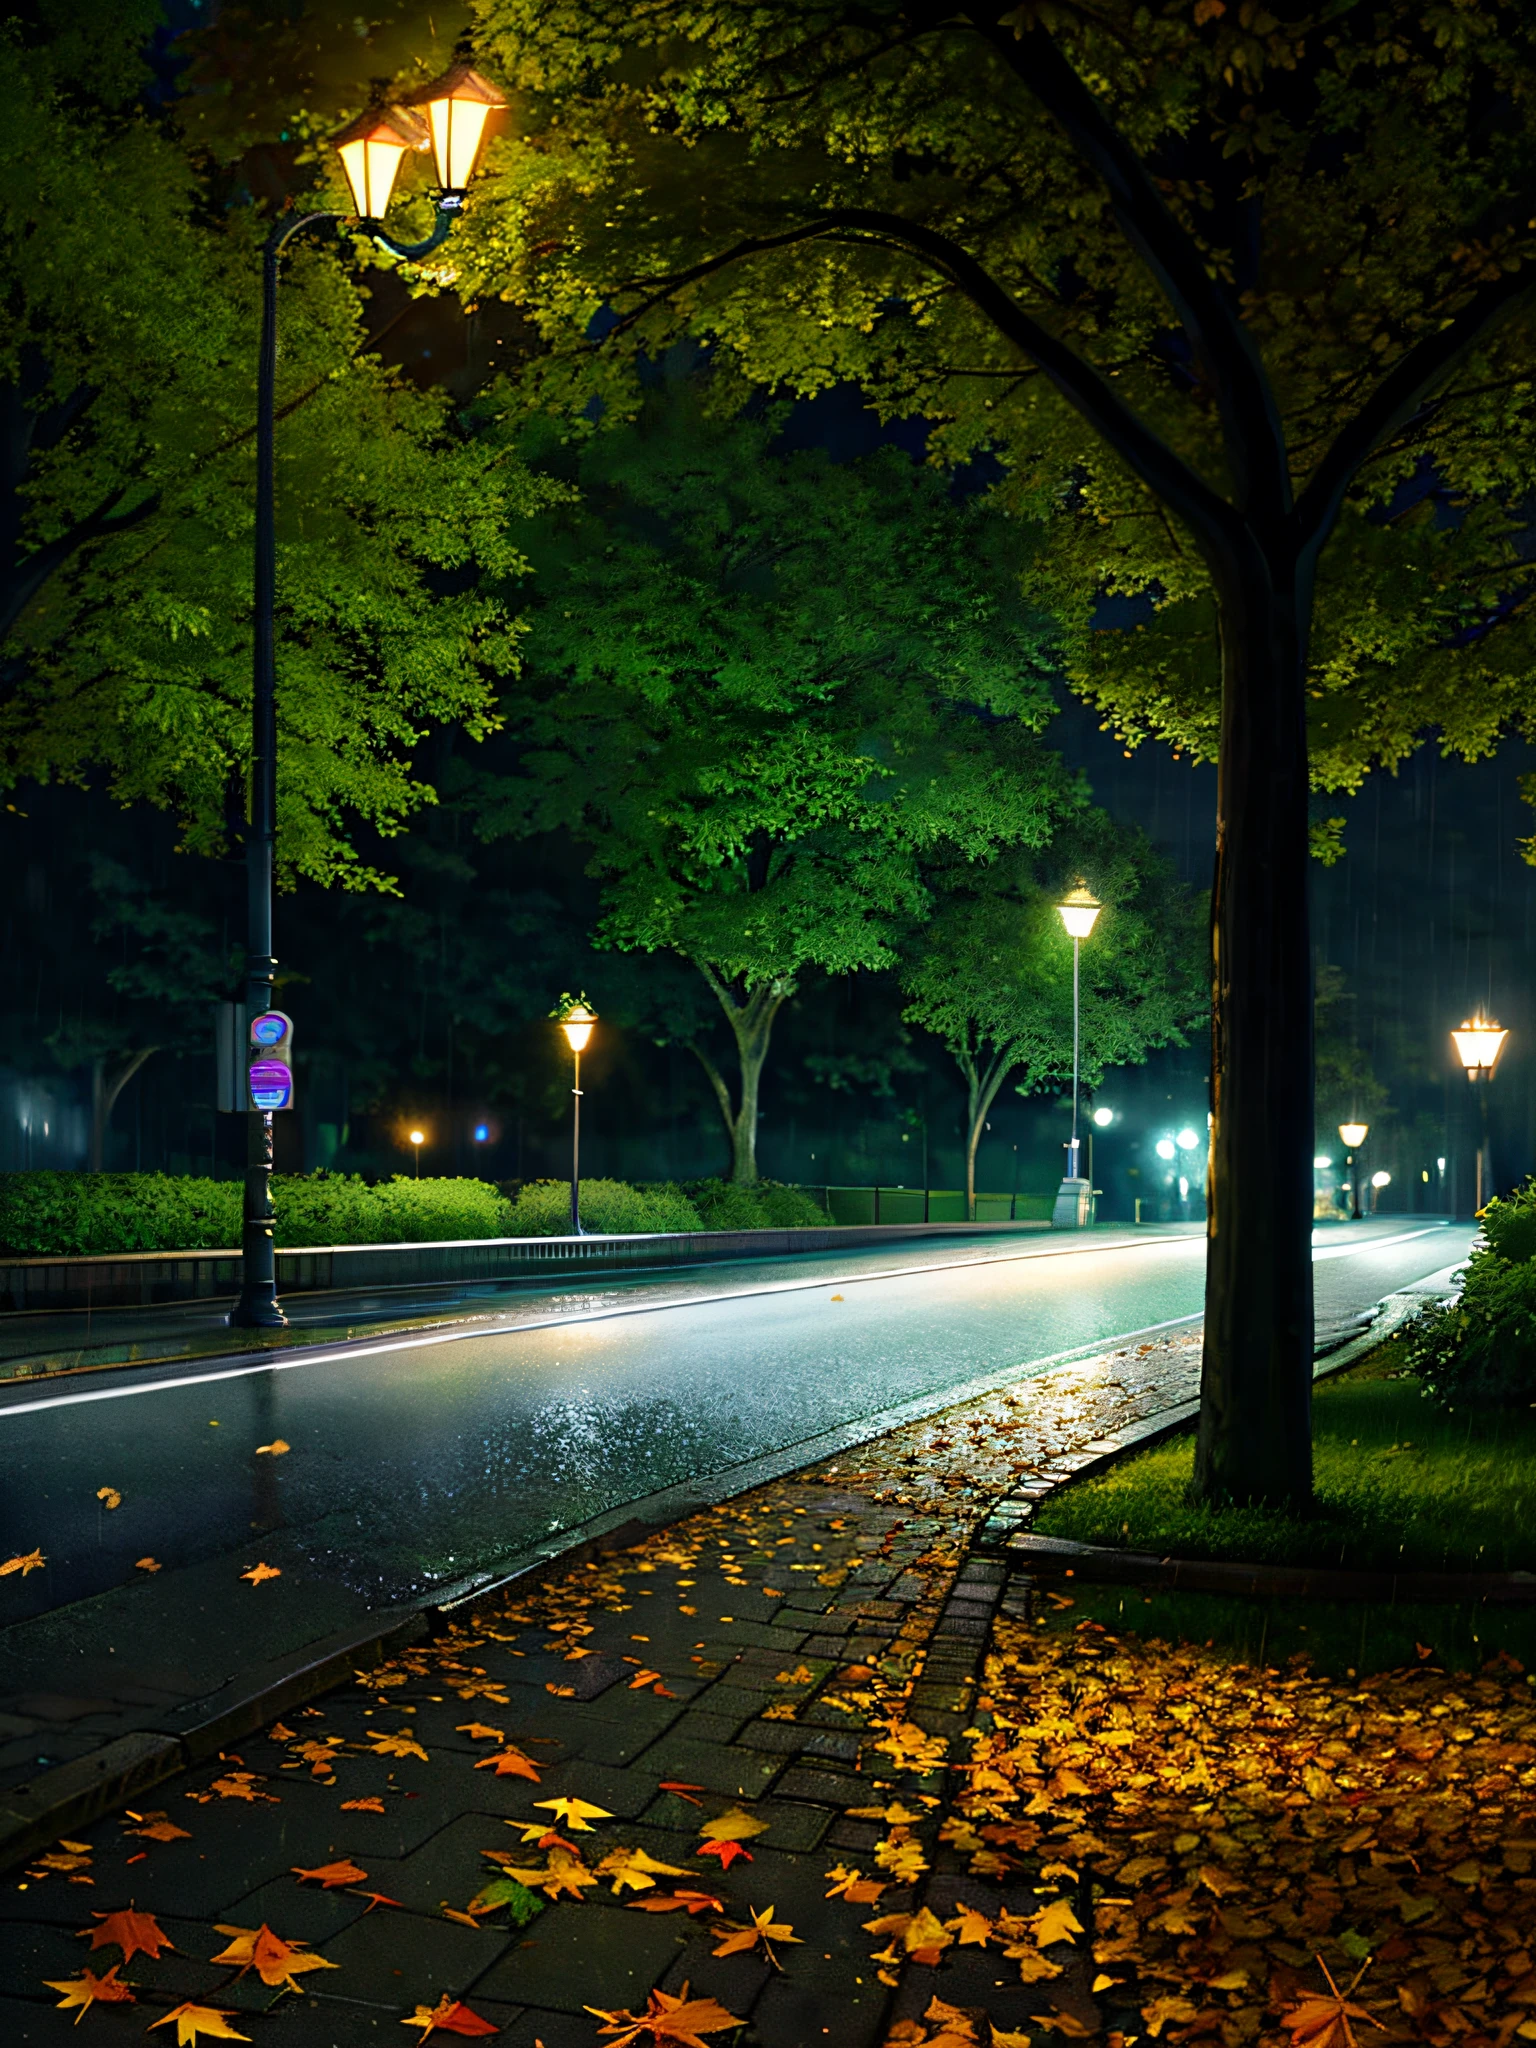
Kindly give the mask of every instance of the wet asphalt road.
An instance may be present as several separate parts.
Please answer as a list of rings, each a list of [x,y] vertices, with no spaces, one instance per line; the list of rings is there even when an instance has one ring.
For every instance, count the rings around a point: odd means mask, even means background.
[[[914,1400],[966,1392],[1069,1351],[1198,1316],[1203,1282],[1203,1234],[1128,1239],[1036,1239],[1000,1247],[943,1246],[814,1257],[602,1290],[587,1287],[521,1304],[516,1327],[404,1333],[260,1361],[110,1372],[0,1393],[0,1557],[41,1547],[48,1570],[0,1581],[0,1623],[9,1624],[133,1580],[141,1556],[172,1569],[249,1551],[253,1539],[377,1604],[408,1600],[451,1586],[590,1516]],[[1335,1324],[1465,1256],[1472,1228],[1408,1218],[1337,1228],[1318,1241],[1318,1322]],[[105,1485],[123,1496],[116,1510],[96,1498]],[[256,1451],[279,1438],[291,1448],[281,1457]]]

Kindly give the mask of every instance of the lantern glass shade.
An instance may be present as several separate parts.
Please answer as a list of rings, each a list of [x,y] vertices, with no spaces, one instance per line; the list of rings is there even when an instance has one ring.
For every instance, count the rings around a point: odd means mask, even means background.
[[[444,193],[462,193],[470,182],[481,147],[489,115],[506,104],[500,93],[467,63],[461,63],[406,97],[403,105],[421,111],[428,124],[439,184]]]
[[[1089,936],[1102,906],[1083,883],[1079,883],[1057,907],[1067,933],[1075,939],[1082,939]]]
[[[1364,1143],[1368,1133],[1368,1126],[1361,1123],[1348,1123],[1338,1126],[1340,1138],[1346,1148],[1352,1151],[1357,1149]]]
[[[1495,1022],[1478,1017],[1451,1033],[1459,1059],[1470,1076],[1492,1072],[1509,1032]]]
[[[428,143],[428,129],[418,117],[398,109],[371,109],[333,137],[359,218],[365,220],[383,220],[403,157],[408,151],[424,149]]]
[[[564,1015],[559,1022],[573,1053],[579,1053],[585,1049],[596,1021],[596,1014],[584,1003],[576,1003]]]

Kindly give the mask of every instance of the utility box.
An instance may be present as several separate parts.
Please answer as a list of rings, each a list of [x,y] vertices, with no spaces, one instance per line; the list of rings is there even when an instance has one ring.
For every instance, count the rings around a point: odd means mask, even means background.
[[[1060,1184],[1056,1197],[1052,1219],[1052,1228],[1079,1229],[1090,1227],[1094,1220],[1094,1191],[1089,1180],[1082,1178],[1065,1178]]]

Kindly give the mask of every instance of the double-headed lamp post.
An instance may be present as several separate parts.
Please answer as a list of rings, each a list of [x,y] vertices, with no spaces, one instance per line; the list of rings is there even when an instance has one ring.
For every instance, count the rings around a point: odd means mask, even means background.
[[[1496,1021],[1485,1019],[1480,1013],[1473,1019],[1467,1020],[1460,1029],[1452,1031],[1451,1036],[1470,1083],[1477,1087],[1480,1107],[1480,1140],[1477,1154],[1475,1211],[1480,1213],[1485,1203],[1485,1192],[1491,1192],[1491,1164],[1489,1160],[1487,1088],[1508,1034]]]
[[[466,62],[460,62],[396,106],[371,109],[334,137],[360,226],[374,241],[406,261],[424,257],[443,243],[462,207],[490,113],[505,104],[500,94]],[[273,953],[273,864],[276,823],[275,607],[275,398],[279,264],[283,248],[301,230],[346,217],[324,209],[279,219],[264,242],[257,394],[254,613],[253,739],[247,862],[247,1015],[254,1018],[272,1009],[276,962]],[[279,1326],[287,1320],[276,1298],[272,1192],[273,1112],[250,1106],[242,1231],[242,1282],[231,1322],[248,1327]],[[437,168],[436,222],[430,235],[414,245],[397,242],[381,225],[404,154],[431,147]]]
[[[583,997],[574,1002],[566,1001],[559,1012],[559,1022],[573,1056],[573,1143],[571,1193],[571,1230],[573,1235],[582,1234],[579,1211],[579,1184],[580,1103],[582,1098],[580,1082],[580,1060],[598,1017]]]
[[[1057,907],[1062,923],[1073,942],[1073,1057],[1072,1126],[1068,1152],[1068,1171],[1057,1197],[1056,1219],[1079,1225],[1087,1219],[1090,1202],[1084,1198],[1079,1166],[1080,1142],[1078,1129],[1080,1082],[1080,949],[1082,940],[1090,935],[1103,906],[1081,880]],[[1063,1215],[1064,1204],[1071,1209],[1070,1219]]]
[[[1368,1134],[1368,1126],[1363,1123],[1340,1123],[1338,1130],[1340,1138],[1346,1149],[1346,1161],[1350,1179],[1352,1220],[1361,1220],[1362,1212],[1359,1196],[1359,1175],[1355,1155],[1364,1144]]]

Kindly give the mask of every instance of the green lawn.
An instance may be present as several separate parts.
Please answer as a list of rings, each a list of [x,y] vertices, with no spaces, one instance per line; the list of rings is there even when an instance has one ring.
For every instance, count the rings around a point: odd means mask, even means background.
[[[1420,1394],[1417,1382],[1402,1371],[1395,1345],[1388,1344],[1348,1371],[1314,1388],[1315,1509],[1307,1518],[1256,1509],[1210,1510],[1187,1502],[1193,1462],[1192,1432],[1061,1488],[1038,1510],[1030,1527],[1038,1534],[1167,1555],[1390,1569],[1536,1569],[1536,1414],[1440,1414]]]

